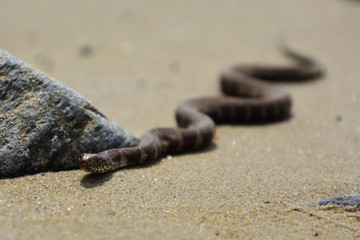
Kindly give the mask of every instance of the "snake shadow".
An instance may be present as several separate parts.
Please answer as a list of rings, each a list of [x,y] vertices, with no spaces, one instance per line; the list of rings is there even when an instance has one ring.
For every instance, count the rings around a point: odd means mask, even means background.
[[[92,188],[98,187],[103,185],[107,182],[111,180],[113,177],[113,173],[116,171],[105,172],[107,173],[98,174],[90,173],[83,176],[80,183],[82,187],[89,188],[89,189]]]
[[[115,172],[130,169],[140,169],[152,167],[158,164],[164,159],[166,160],[167,156],[165,155],[148,163],[141,165],[136,165],[122,168],[104,173],[90,173],[83,176],[80,183],[82,187],[89,188],[89,189],[101,186],[112,179],[114,175]],[[216,144],[212,142],[210,145],[202,149],[191,151],[180,153],[174,154],[174,156],[178,156],[190,154],[199,154],[207,152],[215,151],[217,149],[217,145]]]

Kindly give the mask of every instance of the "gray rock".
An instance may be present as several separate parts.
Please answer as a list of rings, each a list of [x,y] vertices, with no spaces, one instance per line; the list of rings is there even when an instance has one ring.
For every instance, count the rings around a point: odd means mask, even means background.
[[[360,194],[354,194],[350,195],[347,195],[336,197],[324,199],[319,200],[311,203],[311,205],[315,206],[316,205],[324,206],[331,205],[350,206],[356,206],[357,209],[360,209]]]
[[[135,145],[137,141],[133,136],[127,134],[114,123],[108,119],[80,95],[54,79],[20,61],[5,51],[0,50],[0,178],[13,177],[45,171],[53,171],[73,169],[78,168],[78,159],[83,152],[97,152],[112,148],[131,146]]]

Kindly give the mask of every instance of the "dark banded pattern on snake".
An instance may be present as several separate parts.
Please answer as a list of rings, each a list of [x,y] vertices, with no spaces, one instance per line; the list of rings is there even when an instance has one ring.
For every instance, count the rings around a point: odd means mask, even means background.
[[[220,80],[222,92],[228,96],[208,97],[188,100],[177,106],[176,117],[178,128],[155,128],[144,133],[140,140],[139,146],[107,150],[103,152],[93,154],[87,153],[82,155],[79,161],[80,168],[88,172],[101,173],[128,166],[148,163],[166,154],[171,154],[200,149],[210,144],[215,134],[215,123],[220,124],[228,123],[232,124],[239,123],[264,123],[278,121],[290,116],[291,98],[288,92],[280,86],[263,81],[303,80],[318,77],[323,74],[323,68],[317,61],[299,54],[285,47],[283,52],[290,58],[296,61],[297,65],[286,67],[251,65],[244,65],[229,67],[221,73]]]

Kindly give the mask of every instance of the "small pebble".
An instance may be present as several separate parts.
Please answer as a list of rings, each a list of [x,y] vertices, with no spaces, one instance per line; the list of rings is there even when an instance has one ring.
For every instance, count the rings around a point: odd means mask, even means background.
[[[93,48],[89,45],[83,45],[85,46],[81,46],[79,50],[81,56],[87,57],[91,55],[92,55],[93,51]]]

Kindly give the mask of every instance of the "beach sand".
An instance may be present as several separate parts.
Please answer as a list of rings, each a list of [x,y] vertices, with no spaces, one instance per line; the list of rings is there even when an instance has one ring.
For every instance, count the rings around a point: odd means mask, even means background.
[[[282,37],[295,49],[318,58],[326,68],[326,76],[320,79],[303,83],[283,84],[293,97],[292,118],[287,121],[261,126],[218,126],[213,146],[203,151],[166,157],[151,165],[126,169],[103,175],[94,176],[79,170],[45,173],[17,178],[0,180],[0,239],[262,239],[349,239],[360,238],[360,213],[351,209],[332,207],[309,207],[308,203],[315,200],[360,192],[360,106],[360,2],[355,0],[237,1],[204,0],[192,1],[37,1],[0,1],[0,47],[74,89],[92,102],[97,108],[127,131],[137,136],[151,128],[161,126],[175,126],[174,110],[180,102],[193,97],[219,94],[218,75],[222,68],[234,63],[265,63],[288,64],[288,60],[282,56],[278,48],[278,40]]]

